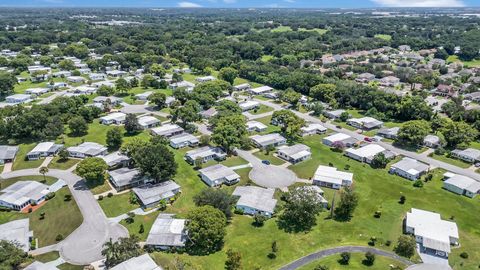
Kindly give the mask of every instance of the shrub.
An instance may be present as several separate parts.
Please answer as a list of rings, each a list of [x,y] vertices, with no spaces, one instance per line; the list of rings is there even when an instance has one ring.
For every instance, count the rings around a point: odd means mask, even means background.
[[[470,256],[469,255],[467,252],[462,252],[460,255],[461,258],[466,259]]]
[[[45,219],[45,214],[43,211],[41,214],[40,212],[40,216],[39,219],[41,220]]]
[[[404,204],[406,200],[406,197],[403,195],[402,195],[399,200],[400,205],[401,204]]]
[[[339,261],[340,264],[344,265],[348,265],[350,260],[351,255],[350,254],[349,252],[342,252],[340,256],[341,257]]]
[[[45,197],[45,200],[49,200],[54,198],[55,197],[55,193],[53,192],[48,193]]]
[[[141,224],[139,229],[139,233],[141,234],[144,233],[144,226],[145,225]]]
[[[267,218],[263,215],[256,213],[254,216],[254,220],[253,225],[259,227],[263,226],[265,221],[266,221]]]
[[[237,208],[235,208],[234,213],[239,215],[243,215],[244,213],[245,212],[241,209]]]
[[[369,246],[375,246],[376,242],[377,242],[377,238],[374,236],[372,237],[371,237],[369,242],[368,243]]]
[[[391,240],[387,240],[385,243],[386,246],[391,246],[392,242]]]
[[[103,195],[99,195],[98,198],[99,201],[103,200]]]
[[[31,208],[29,208],[28,211],[28,213],[32,213],[33,209]]]
[[[374,264],[375,260],[375,254],[374,254],[371,252],[367,252],[365,255],[365,260],[362,262],[366,265],[370,266]]]
[[[378,210],[374,213],[374,217],[376,218],[380,218],[382,214],[383,213],[379,210]]]
[[[64,201],[71,201],[72,197],[72,195],[70,194],[66,194],[64,197]]]
[[[421,180],[416,180],[413,184],[414,187],[418,188],[422,188],[424,184],[423,183]]]
[[[61,241],[65,238],[64,237],[62,234],[58,234],[55,239],[57,242]]]
[[[329,270],[329,267],[325,265],[318,265],[313,269],[316,270]]]
[[[113,195],[112,191],[111,193],[110,191],[107,195],[108,198],[111,198]]]

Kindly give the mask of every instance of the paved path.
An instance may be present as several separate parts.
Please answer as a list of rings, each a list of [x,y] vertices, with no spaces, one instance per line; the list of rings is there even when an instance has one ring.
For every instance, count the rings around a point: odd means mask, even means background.
[[[295,173],[294,173],[288,169],[279,166],[271,165],[266,165],[262,163],[260,159],[255,156],[250,152],[241,150],[237,150],[238,155],[249,162],[252,166],[253,169],[249,172],[249,177],[252,181],[261,186],[268,188],[285,188],[291,185],[297,181],[297,177]]]
[[[194,124],[198,129],[198,131],[204,135],[210,135],[208,136],[212,135],[212,131],[209,130],[206,124],[202,123],[198,124],[200,123],[194,123]]]
[[[269,111],[271,112],[268,112],[260,114],[252,114],[248,112],[244,112],[243,115],[247,117],[249,121],[250,120],[253,120],[262,118],[272,115],[274,111]]]
[[[45,157],[44,161],[42,163],[39,167],[39,168],[43,167],[47,167],[53,159],[53,157],[49,156],[50,157]]]
[[[382,256],[390,258],[400,262],[408,266],[413,265],[413,263],[405,258],[399,256],[393,253],[387,251],[381,250],[375,248],[360,246],[342,246],[344,247],[339,247],[318,251],[314,253],[310,254],[295,261],[280,268],[280,270],[294,270],[299,268],[307,264],[326,257],[344,252],[357,253],[361,252],[362,253],[371,252],[378,256]]]
[[[9,163],[5,163],[3,168],[3,172],[1,173],[6,173],[11,172],[13,164],[13,162],[7,162]]]
[[[121,237],[128,237],[128,232],[123,226],[109,221],[93,195],[87,187],[83,179],[69,171],[51,169],[46,175],[65,180],[83,216],[83,223],[73,232],[54,248],[59,251],[62,258],[69,263],[79,265],[86,265],[94,261],[102,259],[101,251],[104,243],[111,238],[115,240]],[[34,175],[40,175],[37,169],[27,169],[12,172],[0,175],[1,178],[5,178]]]
[[[386,149],[397,153],[401,155],[416,159],[429,165],[432,167],[441,168],[454,173],[464,175],[470,177],[475,180],[480,182],[480,174],[468,169],[464,169],[432,158],[421,154],[404,150],[396,147],[388,143],[384,142],[375,142]],[[337,132],[341,132],[351,136],[359,140],[363,140],[366,135],[359,134],[353,131],[346,129],[338,129],[335,124],[328,123],[324,123],[317,118],[307,114],[298,112],[299,111],[292,111],[297,115],[305,120],[309,122],[321,124],[327,128]],[[264,105],[269,106],[277,110],[283,109],[281,105],[268,101],[258,99],[254,99]]]
[[[157,209],[152,209],[148,211],[145,211],[141,208],[137,208],[129,212],[129,213],[132,212],[136,215],[144,216],[154,212],[159,210]],[[126,214],[123,214],[113,218],[109,218],[109,221],[113,222],[118,223],[128,217],[128,213],[124,213]]]
[[[60,96],[63,96],[66,92],[67,94],[67,90],[63,90],[65,91],[53,92],[54,94],[48,97],[44,98],[41,99],[37,104],[41,105],[44,104],[48,104],[54,100],[56,98]]]
[[[248,163],[249,164],[245,164],[236,166],[230,167],[230,169],[235,170],[237,170],[247,168],[251,168],[252,166],[252,164]]]

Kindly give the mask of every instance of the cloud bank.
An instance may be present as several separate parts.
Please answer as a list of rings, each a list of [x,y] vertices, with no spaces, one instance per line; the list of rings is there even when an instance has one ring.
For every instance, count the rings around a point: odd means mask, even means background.
[[[198,8],[202,7],[202,6],[196,3],[190,2],[179,2],[178,5],[178,7],[185,8]]]

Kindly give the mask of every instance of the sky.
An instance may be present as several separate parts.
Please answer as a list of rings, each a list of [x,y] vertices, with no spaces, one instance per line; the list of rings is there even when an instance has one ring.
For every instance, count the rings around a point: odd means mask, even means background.
[[[0,6],[17,6],[44,7],[51,6],[74,7],[159,7],[206,8],[247,8],[251,7],[262,8],[361,8],[384,7],[480,7],[480,0],[334,0],[336,1],[328,0],[0,0]]]

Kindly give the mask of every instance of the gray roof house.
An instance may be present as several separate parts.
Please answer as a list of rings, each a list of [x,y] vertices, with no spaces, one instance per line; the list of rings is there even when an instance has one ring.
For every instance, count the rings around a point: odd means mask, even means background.
[[[27,154],[27,158],[30,160],[37,160],[41,157],[52,156],[56,154],[63,148],[63,144],[56,144],[53,142],[42,142],[37,145],[28,153]]]
[[[201,159],[203,163],[207,162],[211,160],[224,160],[226,157],[226,153],[219,147],[205,146],[200,148],[188,151],[185,155],[185,160],[191,164],[194,164],[196,159]]]
[[[16,146],[0,145],[0,164],[5,164],[3,163],[11,162],[14,160],[17,153],[20,147]]]
[[[139,169],[121,168],[118,169],[114,170],[108,172],[110,180],[116,190],[120,191],[137,186],[150,182],[153,182],[153,180],[148,178],[141,175]]]
[[[97,143],[91,142],[85,142],[77,146],[73,146],[66,149],[71,157],[80,158],[90,157],[94,157],[107,154],[107,148]]]
[[[383,153],[387,159],[391,159],[395,157],[397,153],[390,152],[392,151],[387,150],[381,146],[376,144],[367,144],[359,148],[350,148],[345,151],[346,156],[361,162],[365,162],[369,164],[371,163],[374,157],[378,154]]]
[[[259,148],[263,149],[269,146],[277,147],[278,146],[286,144],[286,139],[278,133],[270,133],[272,134],[260,135],[254,135],[249,138],[253,141],[252,142]]]
[[[400,128],[398,127],[393,127],[391,128],[383,128],[378,131],[377,134],[378,135],[388,139],[396,139],[397,137],[398,132]]]
[[[148,208],[156,206],[162,200],[168,200],[174,197],[177,193],[181,192],[181,188],[178,184],[173,181],[169,180],[169,181],[162,182],[154,185],[146,185],[138,187],[133,188],[133,191],[142,204],[143,207]]]
[[[213,187],[219,186],[224,183],[228,185],[236,183],[240,181],[240,176],[232,169],[221,164],[216,164],[199,170],[200,176],[201,178],[208,186]]]
[[[178,247],[184,247],[187,240],[187,232],[185,227],[186,219],[176,219],[171,216],[160,214],[157,218],[152,226],[146,241],[146,245],[149,246],[160,249],[166,249]]]
[[[278,149],[277,153],[279,157],[293,164],[295,164],[308,159],[311,158],[311,154],[310,147],[307,146],[303,144],[295,144],[297,145],[289,146],[282,146]]]
[[[470,163],[472,163],[476,162],[480,160],[480,150],[475,149],[471,148],[468,148],[464,150],[457,149],[452,151],[451,154],[454,157]]]
[[[345,110],[339,109],[338,110],[326,111],[325,110],[324,114],[327,118],[334,119],[338,119],[342,113],[346,112]]]
[[[445,180],[443,186],[445,189],[457,194],[462,195],[473,198],[480,193],[480,182],[477,181],[469,177],[461,175],[450,173],[445,173],[444,178]]]
[[[121,112],[114,112],[102,117],[100,117],[100,123],[107,125],[114,124],[119,125],[124,123],[126,119],[126,114]]]
[[[360,118],[352,118],[347,120],[347,124],[359,129],[369,130],[382,127],[383,126],[383,122],[371,117],[364,117]]]
[[[109,270],[134,270],[132,269],[139,270],[163,270],[163,268],[158,266],[155,262],[149,255],[150,254],[143,254],[143,255],[136,257],[132,258],[113,267]]]
[[[50,192],[48,186],[36,181],[19,181],[0,191],[0,206],[8,208],[19,211],[29,206],[33,203],[38,204],[45,200],[45,196]]]
[[[440,146],[441,142],[440,138],[438,136],[434,135],[428,135],[424,138],[423,143],[424,145],[431,148],[436,148],[436,147]]]
[[[302,136],[306,136],[318,134],[322,134],[326,132],[327,130],[328,129],[323,126],[324,125],[312,123],[308,125],[301,128],[301,130]]]
[[[253,121],[249,121],[246,123],[247,131],[252,132],[254,131],[259,132],[263,132],[267,130],[267,126],[261,122],[255,121],[251,120]]]
[[[207,110],[202,111],[200,114],[204,119],[209,119],[214,116],[217,115],[218,112],[217,111],[215,108],[216,107],[212,107]]]
[[[109,168],[111,168],[127,166],[130,161],[130,158],[127,156],[123,154],[118,151],[117,151],[101,157],[107,164]]]
[[[43,262],[36,261],[24,268],[24,270],[59,270],[57,267],[50,264],[43,263]]]
[[[416,180],[420,178],[422,174],[426,173],[429,169],[429,165],[420,162],[414,159],[408,158],[409,157],[404,157],[403,159],[396,163],[392,165],[389,171],[390,173],[399,175],[400,176],[412,181]]]
[[[110,100],[110,103],[114,105],[117,105],[123,102],[123,99],[118,97],[112,96],[107,97],[105,96],[98,96],[93,99],[94,104],[95,103],[99,103],[103,104],[107,102],[107,100]]]
[[[199,139],[193,135],[188,133],[185,133],[177,135],[170,137],[170,146],[176,149],[187,147],[187,146],[192,147],[197,146],[199,142]]]
[[[240,197],[236,204],[236,208],[243,210],[244,213],[249,215],[260,214],[269,217],[273,215],[274,211],[277,201],[274,197],[275,189],[269,189],[253,186],[238,186],[234,191],[232,195]]]
[[[316,185],[335,189],[339,189],[343,186],[348,186],[352,185],[353,181],[353,173],[339,171],[334,167],[319,165],[313,177],[313,184]]]
[[[4,240],[18,243],[20,248],[27,253],[30,249],[30,242],[33,237],[33,231],[30,230],[29,225],[29,218],[22,219],[16,220],[6,223],[0,225],[0,240]]]
[[[175,124],[166,124],[161,126],[153,128],[151,130],[152,135],[162,136],[167,137],[171,137],[180,134],[184,132],[184,129],[179,126]]]

